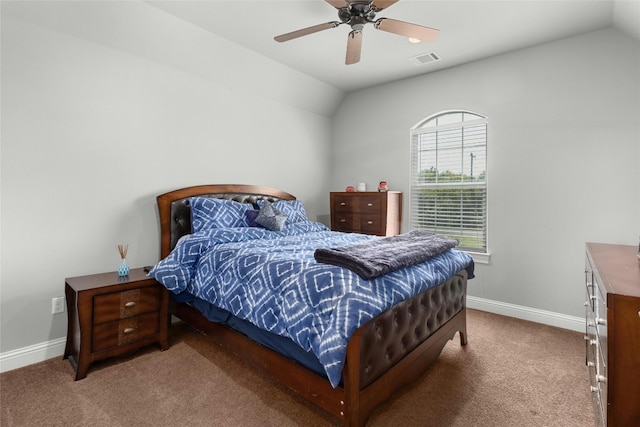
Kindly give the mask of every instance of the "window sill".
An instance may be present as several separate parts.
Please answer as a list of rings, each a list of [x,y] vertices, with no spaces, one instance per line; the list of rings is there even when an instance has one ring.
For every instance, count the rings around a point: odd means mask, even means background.
[[[467,251],[468,254],[471,255],[474,260],[475,264],[490,264],[490,253],[486,253],[472,252]]]

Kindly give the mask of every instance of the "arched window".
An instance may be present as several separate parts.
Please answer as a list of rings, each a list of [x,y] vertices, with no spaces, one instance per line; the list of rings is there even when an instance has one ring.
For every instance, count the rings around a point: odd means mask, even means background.
[[[460,240],[459,249],[487,254],[487,119],[481,115],[465,111],[446,111],[427,118],[412,129],[411,163],[412,167],[411,202],[411,225],[413,229],[429,230]]]

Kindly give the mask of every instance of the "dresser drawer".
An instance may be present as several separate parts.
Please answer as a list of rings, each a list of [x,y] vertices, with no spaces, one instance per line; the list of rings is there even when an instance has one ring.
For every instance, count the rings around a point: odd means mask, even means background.
[[[340,214],[336,214],[334,218],[334,230],[346,232],[350,232],[354,230],[354,215],[345,213]]]
[[[104,323],[94,326],[92,340],[92,351],[95,352],[132,343],[149,336],[159,333],[159,314],[158,311]]]
[[[360,217],[360,231],[366,234],[376,234],[380,233],[384,231],[384,225],[382,222],[382,218],[380,215],[362,214]]]
[[[334,199],[334,208],[336,212],[360,213],[369,214],[376,214],[381,215],[384,209],[383,202],[387,200],[377,195],[363,195],[343,196],[337,195]]]
[[[597,351],[595,333],[592,339],[587,339],[587,365],[589,374],[591,395],[594,412],[602,414],[601,396],[599,388],[596,381],[597,371]]]
[[[140,288],[95,296],[93,306],[93,324],[98,324],[131,317],[141,314],[159,310],[161,299],[161,293],[162,289],[158,286],[149,286]]]
[[[600,285],[598,283],[598,279],[594,276],[594,301],[595,301],[593,313],[593,317],[588,320],[596,330],[598,338],[600,350],[602,354],[602,357],[606,363],[607,359],[608,343],[607,312],[606,302]]]

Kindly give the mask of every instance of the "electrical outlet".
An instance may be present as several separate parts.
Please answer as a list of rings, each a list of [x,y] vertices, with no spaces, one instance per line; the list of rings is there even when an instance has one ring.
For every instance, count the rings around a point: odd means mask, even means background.
[[[64,310],[65,298],[63,297],[56,297],[52,298],[52,314],[62,313],[65,309]]]

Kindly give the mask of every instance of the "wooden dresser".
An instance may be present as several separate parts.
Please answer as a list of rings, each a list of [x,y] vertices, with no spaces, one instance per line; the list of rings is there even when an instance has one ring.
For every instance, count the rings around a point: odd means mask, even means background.
[[[591,393],[596,413],[597,425],[618,426],[640,426],[640,262],[637,257],[638,248],[634,246],[592,243],[587,243],[585,265],[586,299],[586,360],[591,380]]]
[[[128,276],[121,277],[115,272],[76,277],[66,279],[65,292],[68,310],[68,328],[66,345],[63,359],[69,359],[76,370],[76,380],[85,378],[90,364],[97,360],[121,355],[157,342],[162,350],[168,349],[168,312],[169,298],[168,291],[154,279],[146,276],[142,268],[131,270]]]
[[[336,231],[351,232],[383,236],[390,236],[400,234],[402,218],[402,192],[394,191],[386,192],[330,192],[331,218],[331,229]]]

